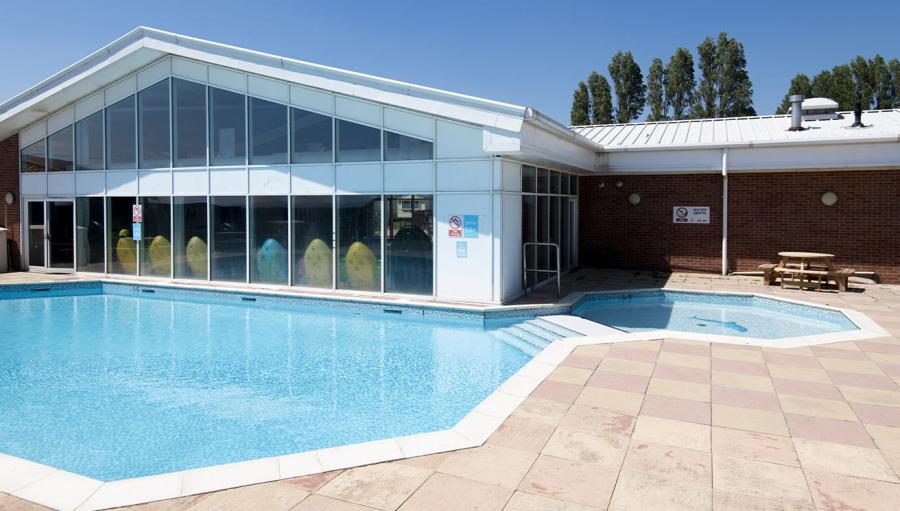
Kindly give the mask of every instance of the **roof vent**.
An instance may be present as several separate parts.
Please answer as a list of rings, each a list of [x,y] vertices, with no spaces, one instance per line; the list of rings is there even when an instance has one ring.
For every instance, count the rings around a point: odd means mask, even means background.
[[[791,95],[789,99],[792,105],[791,108],[791,125],[788,131],[801,131],[804,129],[802,125],[802,118],[801,114],[802,110],[802,104],[804,99],[803,95]]]
[[[861,102],[857,102],[854,109],[854,122],[851,126],[851,128],[864,128],[869,126],[862,123],[862,113],[863,111]]]
[[[801,111],[802,113],[802,120],[806,121],[819,120],[828,120],[839,119],[842,117],[837,113],[838,103],[828,98],[816,97],[818,98],[809,98],[802,101]],[[793,113],[793,105],[789,111]]]

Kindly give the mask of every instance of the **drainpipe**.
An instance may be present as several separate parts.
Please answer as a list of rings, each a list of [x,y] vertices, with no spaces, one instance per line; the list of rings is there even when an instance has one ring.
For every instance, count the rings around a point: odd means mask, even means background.
[[[728,265],[727,258],[728,252],[727,248],[728,236],[728,167],[727,163],[728,149],[723,147],[722,152],[722,182],[723,186],[722,207],[722,253],[721,272],[722,276],[726,276],[728,271]]]

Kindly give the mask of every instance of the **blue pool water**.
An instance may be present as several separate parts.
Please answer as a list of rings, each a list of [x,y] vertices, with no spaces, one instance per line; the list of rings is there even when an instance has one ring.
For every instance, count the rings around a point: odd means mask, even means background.
[[[590,295],[574,305],[573,314],[600,323],[629,332],[663,329],[730,336],[771,339],[828,333],[859,329],[842,312],[753,296],[729,295],[667,291],[620,293]]]
[[[110,291],[80,291],[81,296],[36,297],[34,292],[0,293],[0,451],[102,480],[114,480],[450,428],[530,359],[527,355],[492,337],[482,319],[413,318],[366,309],[244,303],[204,297],[162,298]]]

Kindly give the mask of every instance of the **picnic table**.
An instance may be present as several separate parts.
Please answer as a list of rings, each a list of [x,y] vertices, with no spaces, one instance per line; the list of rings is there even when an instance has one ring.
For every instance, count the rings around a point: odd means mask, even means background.
[[[767,264],[759,266],[764,272],[765,283],[772,283],[776,275],[780,280],[781,288],[787,283],[803,288],[821,289],[822,284],[833,280],[840,291],[846,291],[850,277],[856,272],[852,269],[834,269],[832,264],[833,254],[806,252],[787,251],[778,253],[780,260],[777,264]]]

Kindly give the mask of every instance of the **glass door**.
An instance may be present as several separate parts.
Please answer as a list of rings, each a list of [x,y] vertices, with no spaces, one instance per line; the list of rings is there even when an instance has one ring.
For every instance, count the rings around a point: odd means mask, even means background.
[[[74,271],[75,256],[74,251],[74,202],[70,200],[53,200],[49,201],[31,201],[27,202],[28,228],[28,256],[29,268],[33,270]]]
[[[30,269],[42,269],[46,267],[46,241],[45,218],[45,203],[42,201],[28,201],[27,206],[28,244],[28,264]]]

